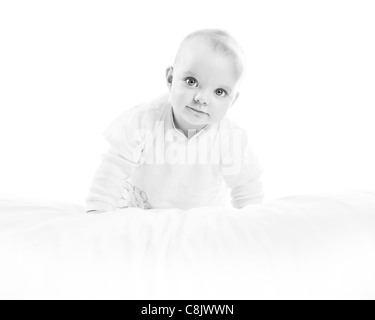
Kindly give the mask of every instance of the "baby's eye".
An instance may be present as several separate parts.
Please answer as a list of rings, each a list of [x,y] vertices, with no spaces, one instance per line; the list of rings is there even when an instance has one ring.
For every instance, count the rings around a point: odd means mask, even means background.
[[[184,81],[190,86],[195,86],[193,85],[197,84],[197,80],[193,78],[189,77],[191,78],[188,78]]]
[[[226,91],[223,89],[217,89],[216,92],[217,95],[220,96],[225,96],[226,95]]]

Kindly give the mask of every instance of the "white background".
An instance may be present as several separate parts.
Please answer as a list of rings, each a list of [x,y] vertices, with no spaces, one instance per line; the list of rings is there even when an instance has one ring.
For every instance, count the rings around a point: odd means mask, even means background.
[[[201,28],[223,28],[232,33],[240,42],[246,53],[248,68],[239,99],[231,114],[248,128],[254,148],[263,164],[266,199],[309,192],[375,187],[375,58],[375,1],[354,0],[274,1],[195,1],[81,1],[34,1],[0,0],[0,193],[40,199],[56,200],[84,205],[91,179],[107,146],[101,133],[122,110],[167,91],[165,80],[165,69],[172,64],[178,45],[187,34]]]

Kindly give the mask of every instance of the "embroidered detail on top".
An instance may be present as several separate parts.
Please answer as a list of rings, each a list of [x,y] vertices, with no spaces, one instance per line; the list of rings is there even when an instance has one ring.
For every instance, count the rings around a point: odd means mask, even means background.
[[[146,193],[138,188],[134,186],[133,186],[131,182],[127,181],[124,186],[124,188],[120,201],[118,208],[127,208],[131,207],[145,209],[145,210],[152,209],[151,205],[148,202],[148,197]]]

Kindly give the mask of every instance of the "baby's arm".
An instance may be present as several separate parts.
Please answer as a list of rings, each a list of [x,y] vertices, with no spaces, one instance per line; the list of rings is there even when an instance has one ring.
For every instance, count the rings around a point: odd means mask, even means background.
[[[240,209],[248,205],[257,204],[262,203],[264,195],[262,182],[261,178],[263,170],[256,156],[248,142],[247,131],[235,125],[232,125],[232,134],[224,135],[222,142],[222,157],[221,168],[227,187],[231,190],[232,204],[234,208]]]
[[[120,197],[126,180],[132,176],[137,166],[137,164],[126,159],[114,148],[110,147],[107,153],[103,155],[102,161],[94,176],[88,196],[86,200],[87,204],[86,209],[86,213],[100,213],[115,210]]]

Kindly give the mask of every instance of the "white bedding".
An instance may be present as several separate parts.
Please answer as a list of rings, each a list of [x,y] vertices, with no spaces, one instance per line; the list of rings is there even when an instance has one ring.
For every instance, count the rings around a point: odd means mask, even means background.
[[[97,215],[85,214],[83,206],[46,201],[29,200],[0,196],[0,299],[375,299],[375,190],[359,190],[330,193],[290,196],[240,210],[227,208],[198,208],[190,210],[148,210],[130,209]]]

